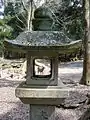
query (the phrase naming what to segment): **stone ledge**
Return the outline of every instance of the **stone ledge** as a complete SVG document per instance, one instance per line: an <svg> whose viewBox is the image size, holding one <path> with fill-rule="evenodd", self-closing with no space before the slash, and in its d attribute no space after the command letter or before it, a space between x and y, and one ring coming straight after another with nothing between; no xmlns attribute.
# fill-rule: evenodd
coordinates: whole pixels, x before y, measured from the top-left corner
<svg viewBox="0 0 90 120"><path fill-rule="evenodd" d="M48 86L50 87L46 86L41 86L40 88L36 86L33 86L29 87L31 86L24 84L26 83L22 83L16 88L15 93L17 98L18 97L23 103L30 104L36 104L51 105L57 105L61 103L62 103L62 101L69 96L69 91L68 89L64 89L56 86Z"/></svg>
<svg viewBox="0 0 90 120"><path fill-rule="evenodd" d="M63 108L68 108L77 107L81 105L83 103L87 102L88 98L88 94L90 93L90 87L87 87L83 88L83 86L79 87L77 86L73 88L68 87L52 86L34 86L26 85L24 81L23 83L22 83L17 87L15 91L16 97L20 98L20 99L23 103L30 104L42 104L55 105L59 105L65 107Z"/></svg>
<svg viewBox="0 0 90 120"><path fill-rule="evenodd" d="M64 89L60 87L56 86L43 86L39 88L40 87L34 86L25 85L25 83L22 83L24 84L20 84L16 89L15 92L17 97L26 98L37 98L35 99L40 98L48 98L46 99L51 98L49 99L55 98L53 99L61 98L65 98L69 96L69 90L68 89Z"/></svg>

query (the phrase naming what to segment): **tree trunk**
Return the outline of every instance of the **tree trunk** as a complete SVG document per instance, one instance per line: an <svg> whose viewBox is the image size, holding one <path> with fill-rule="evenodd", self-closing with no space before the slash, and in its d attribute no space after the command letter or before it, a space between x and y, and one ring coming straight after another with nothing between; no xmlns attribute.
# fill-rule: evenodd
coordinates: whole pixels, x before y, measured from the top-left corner
<svg viewBox="0 0 90 120"><path fill-rule="evenodd" d="M32 23L33 11L33 3L32 5L33 0L31 0L29 4L28 17L28 21L27 22L28 26L28 30L32 31Z"/></svg>
<svg viewBox="0 0 90 120"><path fill-rule="evenodd" d="M90 17L90 0L83 0L84 4L83 2L84 6L85 13L84 11L85 15L85 29L84 44L84 55L83 70L83 74L82 78L80 82L82 84L90 85L90 19L89 21Z"/></svg>

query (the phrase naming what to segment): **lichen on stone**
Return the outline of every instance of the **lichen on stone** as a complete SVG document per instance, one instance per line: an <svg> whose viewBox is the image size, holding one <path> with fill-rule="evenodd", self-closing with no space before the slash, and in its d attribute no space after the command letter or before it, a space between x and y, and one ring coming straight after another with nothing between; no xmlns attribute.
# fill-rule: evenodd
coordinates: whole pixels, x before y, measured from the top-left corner
<svg viewBox="0 0 90 120"><path fill-rule="evenodd" d="M61 32L57 31L26 31L22 33L14 40L10 42L12 42L12 44L16 44L24 46L58 46L70 43L71 41L71 39L70 39Z"/></svg>

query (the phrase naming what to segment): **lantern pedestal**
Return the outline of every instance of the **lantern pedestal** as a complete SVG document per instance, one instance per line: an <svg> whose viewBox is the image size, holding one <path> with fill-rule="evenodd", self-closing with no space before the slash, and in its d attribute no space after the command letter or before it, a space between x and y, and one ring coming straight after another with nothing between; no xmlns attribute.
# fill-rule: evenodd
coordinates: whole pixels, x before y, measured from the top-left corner
<svg viewBox="0 0 90 120"><path fill-rule="evenodd" d="M55 120L55 106L58 105L64 101L64 99L68 97L69 95L69 90L64 88L64 89L60 87L56 86L36 86L28 85L24 82L23 82L16 88L15 93L16 95L23 103L31 105L30 106L30 120Z"/></svg>
<svg viewBox="0 0 90 120"><path fill-rule="evenodd" d="M41 105L30 105L30 120L55 120L55 106Z"/></svg>

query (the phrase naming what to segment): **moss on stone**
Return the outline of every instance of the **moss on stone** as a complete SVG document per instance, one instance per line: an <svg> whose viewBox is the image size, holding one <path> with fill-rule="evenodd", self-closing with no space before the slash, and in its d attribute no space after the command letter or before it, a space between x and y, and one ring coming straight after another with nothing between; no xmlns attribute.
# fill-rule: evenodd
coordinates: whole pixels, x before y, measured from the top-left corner
<svg viewBox="0 0 90 120"><path fill-rule="evenodd" d="M21 52L25 52L34 50L35 52L35 50L39 52L40 51L44 50L49 51L47 50L52 51L52 55L54 50L55 53L55 51L61 53L65 53L73 51L81 47L82 43L82 41L81 40L75 41L73 41L67 37L62 32L56 31L35 31L29 32L31 31L26 31L22 33L14 40L5 40L4 42L5 48L16 51Z"/></svg>
<svg viewBox="0 0 90 120"><path fill-rule="evenodd" d="M11 41L12 40L8 40L8 42L11 42L10 43L19 45L24 46L48 46L46 47L53 46L61 46L67 44L69 44L71 41L71 39L70 39L61 32L57 31L26 31L22 33L16 38L16 39Z"/></svg>

